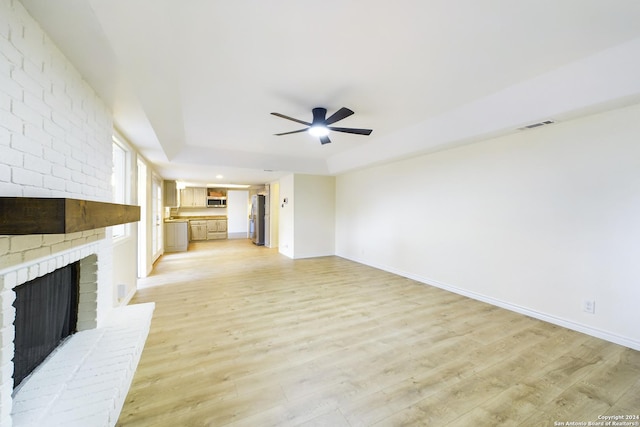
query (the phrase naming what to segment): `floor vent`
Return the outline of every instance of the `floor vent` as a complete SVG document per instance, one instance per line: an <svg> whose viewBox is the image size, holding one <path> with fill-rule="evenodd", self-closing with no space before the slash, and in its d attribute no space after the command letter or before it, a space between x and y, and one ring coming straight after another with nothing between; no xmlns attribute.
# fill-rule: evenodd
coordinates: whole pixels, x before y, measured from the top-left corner
<svg viewBox="0 0 640 427"><path fill-rule="evenodd" d="M555 123L555 120L546 120L539 122L530 124L523 127L519 128L519 130L526 130L535 128L543 126L548 125Z"/></svg>

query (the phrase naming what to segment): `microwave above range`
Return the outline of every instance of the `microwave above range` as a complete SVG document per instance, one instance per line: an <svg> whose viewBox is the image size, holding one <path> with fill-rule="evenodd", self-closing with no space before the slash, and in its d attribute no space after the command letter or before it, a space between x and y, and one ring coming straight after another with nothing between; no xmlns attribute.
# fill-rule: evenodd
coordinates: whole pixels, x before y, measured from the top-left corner
<svg viewBox="0 0 640 427"><path fill-rule="evenodd" d="M226 208L227 206L227 198L225 197L216 197L208 196L207 199L207 207L212 208Z"/></svg>

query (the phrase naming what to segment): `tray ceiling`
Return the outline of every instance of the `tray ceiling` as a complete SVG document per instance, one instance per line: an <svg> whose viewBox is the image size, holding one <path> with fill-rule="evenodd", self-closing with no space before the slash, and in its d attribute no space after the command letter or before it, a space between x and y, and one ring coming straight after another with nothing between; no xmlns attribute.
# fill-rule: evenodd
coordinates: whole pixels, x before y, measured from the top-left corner
<svg viewBox="0 0 640 427"><path fill-rule="evenodd" d="M23 4L113 110L116 128L167 178L209 183L218 181L255 184L271 181L286 173L337 174L363 166L424 153L511 132L527 124L551 118L561 120L636 101L640 91L633 75L640 75L640 2L633 0L533 0L382 1L328 1L312 4L296 0L254 1L87 0L22 0ZM356 112L339 126L373 128L372 136L332 134L332 144L323 145L305 133L282 136L272 135L301 127L268 114L274 111L310 122L312 107L326 107L330 114L344 105Z"/></svg>

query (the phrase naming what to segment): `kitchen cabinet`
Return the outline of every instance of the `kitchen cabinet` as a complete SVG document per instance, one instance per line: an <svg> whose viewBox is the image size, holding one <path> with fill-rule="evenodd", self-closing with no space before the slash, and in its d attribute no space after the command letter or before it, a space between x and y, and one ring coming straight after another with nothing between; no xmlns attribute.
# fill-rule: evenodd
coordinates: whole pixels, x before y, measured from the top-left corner
<svg viewBox="0 0 640 427"><path fill-rule="evenodd" d="M194 192L194 206L199 207L206 207L207 205L207 192L206 188L193 188Z"/></svg>
<svg viewBox="0 0 640 427"><path fill-rule="evenodd" d="M164 186L164 207L177 207L178 205L177 188L176 181L170 181L166 180L163 182Z"/></svg>
<svg viewBox="0 0 640 427"><path fill-rule="evenodd" d="M180 207L207 207L207 189L198 187L187 187L180 191Z"/></svg>
<svg viewBox="0 0 640 427"><path fill-rule="evenodd" d="M207 221L207 240L214 240L227 239L227 219L211 219Z"/></svg>
<svg viewBox="0 0 640 427"><path fill-rule="evenodd" d="M165 233L164 237L165 245L165 252L171 252L186 251L188 247L188 238L187 221L178 221L174 222L165 222Z"/></svg>
<svg viewBox="0 0 640 427"><path fill-rule="evenodd" d="M207 220L190 220L191 241L196 241L207 240Z"/></svg>

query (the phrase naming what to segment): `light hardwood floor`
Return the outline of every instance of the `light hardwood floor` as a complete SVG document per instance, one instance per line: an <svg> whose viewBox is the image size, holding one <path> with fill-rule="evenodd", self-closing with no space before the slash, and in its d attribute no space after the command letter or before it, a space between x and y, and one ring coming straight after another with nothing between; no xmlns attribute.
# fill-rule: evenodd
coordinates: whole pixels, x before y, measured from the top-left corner
<svg viewBox="0 0 640 427"><path fill-rule="evenodd" d="M600 415L640 415L640 352L530 318L337 257L291 260L272 249L255 246L245 239L192 244L188 253L167 254L158 262L152 275L144 281L132 303L153 301L157 304L149 337L118 423L122 426L398 426L405 425L446 426L554 426L556 422L597 421Z"/></svg>

